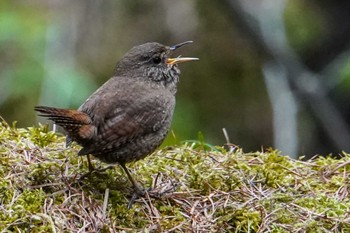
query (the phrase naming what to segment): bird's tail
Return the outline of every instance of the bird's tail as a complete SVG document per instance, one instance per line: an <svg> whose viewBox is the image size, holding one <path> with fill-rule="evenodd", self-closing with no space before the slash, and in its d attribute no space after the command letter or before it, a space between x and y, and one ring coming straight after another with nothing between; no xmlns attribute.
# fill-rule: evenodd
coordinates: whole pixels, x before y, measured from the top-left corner
<svg viewBox="0 0 350 233"><path fill-rule="evenodd" d="M74 140L81 141L92 138L93 135L96 129L92 123L91 117L87 114L83 112L77 110L67 109L62 109L51 107L41 106L37 106L33 109L38 112L39 112L39 116L46 117L65 129L70 137Z"/></svg>

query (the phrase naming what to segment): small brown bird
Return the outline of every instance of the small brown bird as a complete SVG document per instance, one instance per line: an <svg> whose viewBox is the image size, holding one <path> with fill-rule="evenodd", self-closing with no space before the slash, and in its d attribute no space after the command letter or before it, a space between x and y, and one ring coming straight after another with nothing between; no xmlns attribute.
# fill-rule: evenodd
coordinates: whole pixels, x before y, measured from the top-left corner
<svg viewBox="0 0 350 233"><path fill-rule="evenodd" d="M170 58L170 53L180 47L193 41L188 41L172 46L167 46L154 42L147 43L134 47L117 63L112 77L98 89L80 106L78 110L64 109L42 106L35 107L40 116L47 117L62 127L67 131L67 144L76 141L82 148L77 155L87 155L90 169L91 167L89 156L90 154L107 163L119 163L125 171L135 190L138 195L144 195L144 190L132 177L125 164L134 161L142 159L154 151L162 142L168 133L172 120L175 103L175 95L179 79L180 71L177 64L183 62L198 60L197 58L182 57Z"/></svg>

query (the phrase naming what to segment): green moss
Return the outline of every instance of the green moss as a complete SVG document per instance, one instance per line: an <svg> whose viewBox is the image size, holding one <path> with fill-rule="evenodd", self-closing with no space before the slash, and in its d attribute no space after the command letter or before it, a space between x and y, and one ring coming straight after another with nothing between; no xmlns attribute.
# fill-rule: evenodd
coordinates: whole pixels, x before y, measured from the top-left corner
<svg viewBox="0 0 350 233"><path fill-rule="evenodd" d="M39 212L43 206L46 195L41 189L30 190L26 189L21 194L17 200L14 204L14 209L24 210L24 212L35 213Z"/></svg>
<svg viewBox="0 0 350 233"><path fill-rule="evenodd" d="M348 197L349 155L344 153L342 158L321 157L307 161L293 160L272 149L263 152L245 153L239 149L229 152L222 147L212 146L201 141L188 141L178 147L170 147L159 150L145 159L128 165L135 178L147 188L152 188L148 196L137 200L130 210L126 208L132 193L131 185L123 171L119 166L101 173L94 172L80 179L88 170L86 158L77 156L80 146L74 145L70 148L65 148L65 138L48 130L46 126L33 127L26 129L1 124L0 130L0 229L12 232L64 232L85 231L96 232L137 231L153 232L176 231L188 232L209 230L213 232L223 231L230 232L316 232L350 230L350 201ZM94 160L95 167L105 167L104 163ZM107 207L103 205L108 193Z"/></svg>

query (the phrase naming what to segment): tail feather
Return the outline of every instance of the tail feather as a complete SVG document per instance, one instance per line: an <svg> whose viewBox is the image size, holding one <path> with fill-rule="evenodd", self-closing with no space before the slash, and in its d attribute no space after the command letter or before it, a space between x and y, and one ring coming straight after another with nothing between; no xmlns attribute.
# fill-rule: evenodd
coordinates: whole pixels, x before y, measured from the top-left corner
<svg viewBox="0 0 350 233"><path fill-rule="evenodd" d="M33 109L38 112L39 112L39 116L46 117L62 127L67 131L69 136L74 140L81 142L92 137L95 132L95 127L92 123L91 117L87 114L83 112L77 110L67 109L62 109L51 107L41 106L37 106Z"/></svg>

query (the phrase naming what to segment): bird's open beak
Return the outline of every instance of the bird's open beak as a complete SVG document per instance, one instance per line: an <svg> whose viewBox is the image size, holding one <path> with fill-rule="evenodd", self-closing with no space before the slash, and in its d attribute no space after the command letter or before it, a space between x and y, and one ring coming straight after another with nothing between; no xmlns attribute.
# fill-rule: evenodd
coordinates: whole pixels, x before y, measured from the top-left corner
<svg viewBox="0 0 350 233"><path fill-rule="evenodd" d="M175 58L168 58L167 62L166 63L171 65L180 63L190 61L199 60L198 58L186 57L179 57ZM193 41L187 41L180 43L169 47L169 50L172 51L173 51L184 45L191 43L193 43Z"/></svg>

